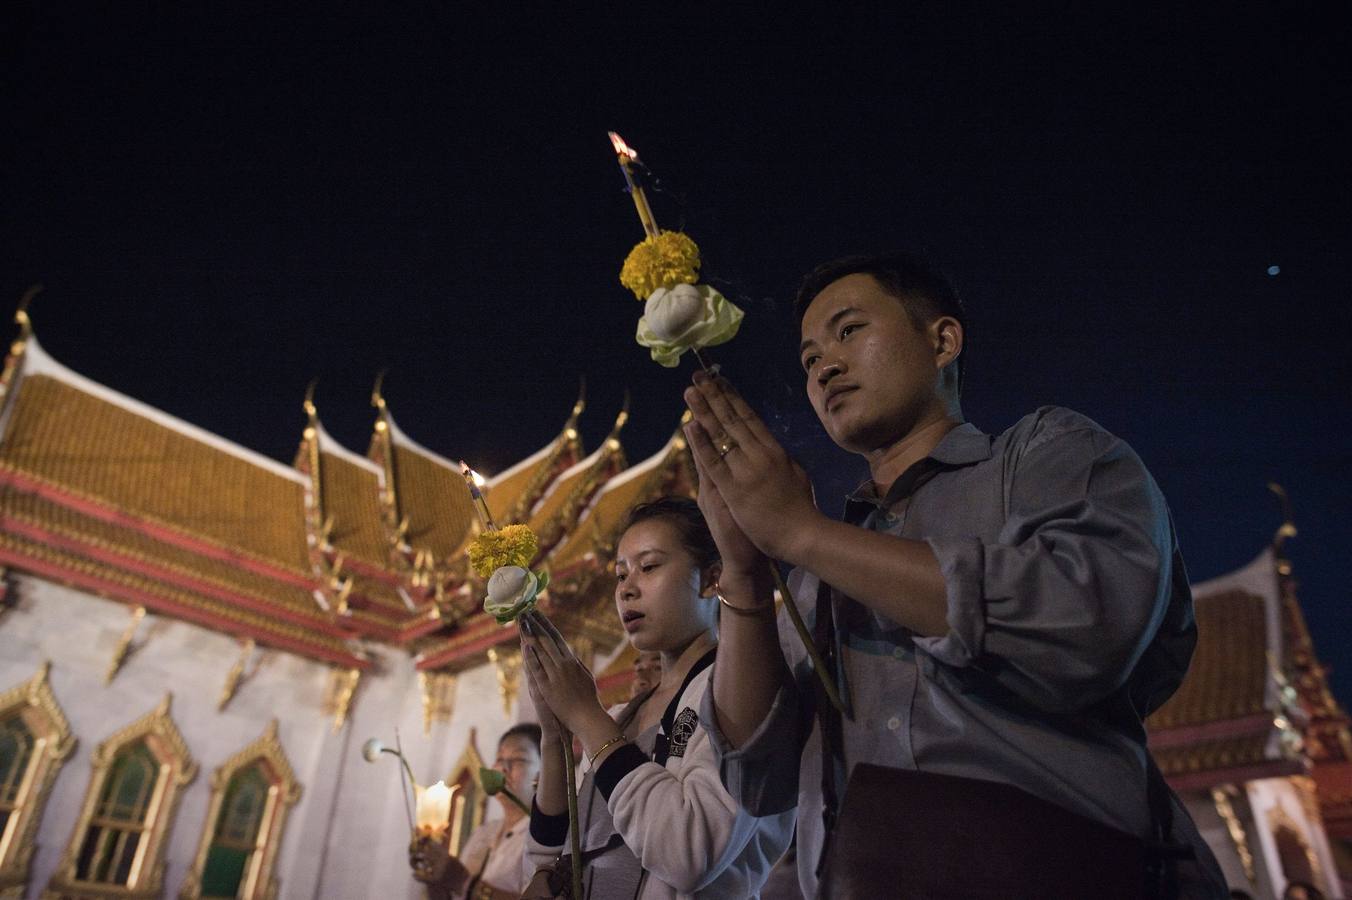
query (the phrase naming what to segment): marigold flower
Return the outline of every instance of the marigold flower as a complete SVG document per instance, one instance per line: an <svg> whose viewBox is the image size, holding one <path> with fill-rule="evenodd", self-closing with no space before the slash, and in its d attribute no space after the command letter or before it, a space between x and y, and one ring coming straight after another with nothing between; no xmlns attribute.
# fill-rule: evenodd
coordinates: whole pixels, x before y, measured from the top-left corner
<svg viewBox="0 0 1352 900"><path fill-rule="evenodd" d="M682 232L663 232L655 237L647 238L634 247L624 261L620 275L622 285L634 292L638 299L644 300L659 288L671 288L678 284L693 284L697 282L700 265L699 250L695 242Z"/></svg>
<svg viewBox="0 0 1352 900"><path fill-rule="evenodd" d="M509 566L527 567L538 552L538 539L528 525L514 524L495 530L487 530L478 535L470 545L468 553L471 566L480 577L487 577L500 567Z"/></svg>

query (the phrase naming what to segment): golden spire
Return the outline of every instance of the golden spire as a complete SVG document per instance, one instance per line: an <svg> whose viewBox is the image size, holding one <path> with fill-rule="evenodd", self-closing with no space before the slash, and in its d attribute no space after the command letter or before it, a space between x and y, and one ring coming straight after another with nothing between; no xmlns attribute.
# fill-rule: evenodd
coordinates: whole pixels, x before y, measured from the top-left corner
<svg viewBox="0 0 1352 900"><path fill-rule="evenodd" d="M1273 543L1275 552L1280 556L1283 551L1286 540L1297 535L1297 530L1293 520L1292 508L1288 494L1282 486L1274 482L1268 482L1268 489L1276 496L1281 507L1283 521L1274 534Z"/></svg>
<svg viewBox="0 0 1352 900"><path fill-rule="evenodd" d="M372 406L379 410L383 417L386 411L386 403L382 392L384 379L388 370L381 370L377 375L373 386L370 401Z"/></svg>
<svg viewBox="0 0 1352 900"><path fill-rule="evenodd" d="M29 305L34 297L43 290L43 284L34 284L27 289L22 296L14 314L14 322L19 328L19 332L13 340L9 354L16 359L23 354L27 343L32 336L33 332L31 321L28 312Z"/></svg>
<svg viewBox="0 0 1352 900"><path fill-rule="evenodd" d="M619 433L627 422L630 414L631 395L629 389L625 389L622 407L615 420L607 439L609 441L617 441Z"/></svg>
<svg viewBox="0 0 1352 900"><path fill-rule="evenodd" d="M314 395L319 378L316 375L308 384L305 391L303 403L303 408L312 426L316 423L317 417L317 410L314 400Z"/></svg>
<svg viewBox="0 0 1352 900"><path fill-rule="evenodd" d="M579 390L578 397L572 409L571 413L564 426L564 431L566 432L575 430L578 419L586 407L586 379L584 374L579 379Z"/></svg>

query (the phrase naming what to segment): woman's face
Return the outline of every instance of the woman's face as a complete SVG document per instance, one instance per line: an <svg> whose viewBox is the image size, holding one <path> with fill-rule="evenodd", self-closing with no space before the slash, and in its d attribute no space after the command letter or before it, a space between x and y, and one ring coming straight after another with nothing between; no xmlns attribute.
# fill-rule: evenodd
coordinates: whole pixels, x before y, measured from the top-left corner
<svg viewBox="0 0 1352 900"><path fill-rule="evenodd" d="M615 565L618 582L615 597L618 613L632 645L641 652L680 652L700 633L712 628L716 620L716 600L713 596L713 572L701 572L694 558L682 543L677 528L665 519L654 518L639 522L626 531L618 544Z"/></svg>
<svg viewBox="0 0 1352 900"><path fill-rule="evenodd" d="M524 801L529 802L529 797L533 795L540 772L541 761L539 751L533 742L527 738L519 736L512 736L501 741L493 768L503 773L509 790ZM504 804L511 802L501 795Z"/></svg>

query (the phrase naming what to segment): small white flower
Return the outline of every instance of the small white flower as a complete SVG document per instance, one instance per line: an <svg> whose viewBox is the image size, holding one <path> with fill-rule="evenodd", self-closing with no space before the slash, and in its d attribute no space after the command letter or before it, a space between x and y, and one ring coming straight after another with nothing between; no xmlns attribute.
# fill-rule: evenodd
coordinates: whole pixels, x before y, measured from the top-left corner
<svg viewBox="0 0 1352 900"><path fill-rule="evenodd" d="M376 738L370 738L362 746L362 755L365 760L372 763L376 762L384 748L383 744Z"/></svg>

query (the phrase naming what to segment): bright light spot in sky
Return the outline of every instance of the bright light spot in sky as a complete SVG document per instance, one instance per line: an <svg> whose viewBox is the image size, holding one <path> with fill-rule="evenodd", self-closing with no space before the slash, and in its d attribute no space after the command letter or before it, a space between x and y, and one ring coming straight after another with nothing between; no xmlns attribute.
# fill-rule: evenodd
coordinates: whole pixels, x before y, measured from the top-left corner
<svg viewBox="0 0 1352 900"><path fill-rule="evenodd" d="M1271 265L1266 269L1268 276L1277 276L1281 272L1280 266L1276 265Z"/></svg>

